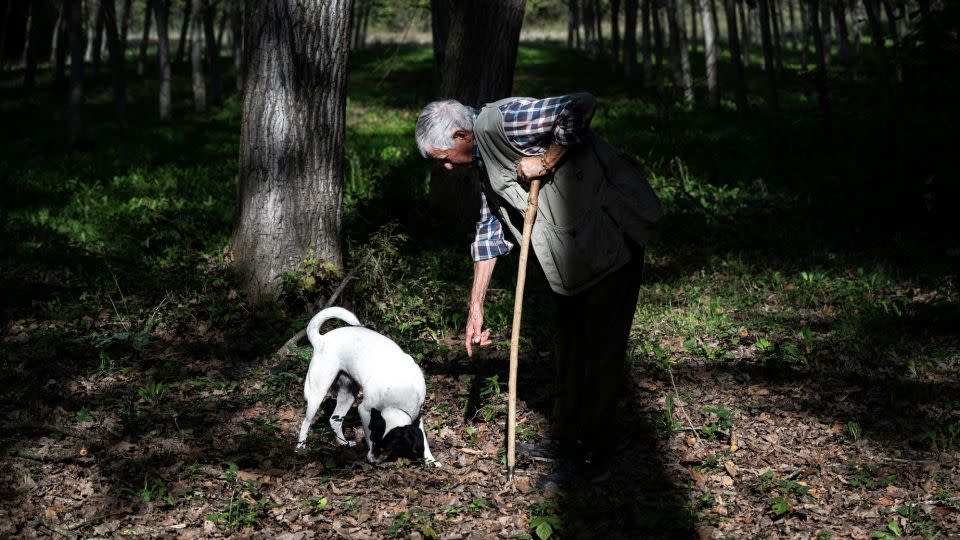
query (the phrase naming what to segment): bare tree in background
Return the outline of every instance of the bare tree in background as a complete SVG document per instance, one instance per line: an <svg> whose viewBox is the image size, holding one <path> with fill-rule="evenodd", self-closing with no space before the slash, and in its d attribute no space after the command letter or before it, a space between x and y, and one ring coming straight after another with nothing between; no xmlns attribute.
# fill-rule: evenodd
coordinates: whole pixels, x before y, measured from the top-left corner
<svg viewBox="0 0 960 540"><path fill-rule="evenodd" d="M567 44L568 48L581 48L580 25L580 10L577 0L567 0L566 4L568 8L568 27Z"/></svg>
<svg viewBox="0 0 960 540"><path fill-rule="evenodd" d="M113 89L115 114L118 124L122 128L127 128L126 111L125 60L124 53L119 33L116 10L114 0L101 0L100 7L110 56L112 85Z"/></svg>
<svg viewBox="0 0 960 540"><path fill-rule="evenodd" d="M711 5L711 0L699 0L699 9L702 21L704 39L705 63L707 79L709 100L710 106L717 109L720 105L720 91L718 81L717 67L718 49L718 40L715 20Z"/></svg>
<svg viewBox="0 0 960 540"><path fill-rule="evenodd" d="M238 206L231 244L234 267L243 289L254 302L278 293L281 273L298 268L302 260L313 255L342 268L344 260L341 233L341 211L344 163L346 88L350 33L350 0L333 0L305 3L296 0L248 1L245 6L244 37L244 97L241 136Z"/></svg>
<svg viewBox="0 0 960 540"><path fill-rule="evenodd" d="M832 148L832 132L830 108L827 81L827 69L824 37L819 24L819 18L815 15L818 13L820 0L810 0L811 24L817 60L816 84L818 96L818 101L825 133L825 147Z"/></svg>
<svg viewBox="0 0 960 540"><path fill-rule="evenodd" d="M768 0L769 15L772 28L772 40L775 66L778 73L783 71L782 51L781 49L782 41L780 19L777 8L777 0Z"/></svg>
<svg viewBox="0 0 960 540"><path fill-rule="evenodd" d="M172 79L168 29L170 0L153 0L158 38L158 58L160 79L159 92L159 115L161 119L169 119L171 110L171 87Z"/></svg>
<svg viewBox="0 0 960 540"><path fill-rule="evenodd" d="M679 8L680 0L667 0L667 13L670 29L670 43L671 65L675 88L685 101L694 102L694 93L688 48L682 24L683 18Z"/></svg>
<svg viewBox="0 0 960 540"><path fill-rule="evenodd" d="M178 65L183 62L188 36L188 31L192 42L192 33L190 26L193 22L196 11L192 0L185 0L183 7L183 17L181 21L180 36L178 42L177 51L175 57L175 61Z"/></svg>
<svg viewBox="0 0 960 540"><path fill-rule="evenodd" d="M82 0L64 0L64 15L67 20L71 62L70 71L69 94L68 131L68 144L73 147L78 144L82 136L82 111L84 95L83 86L84 56L82 30Z"/></svg>
<svg viewBox="0 0 960 540"><path fill-rule="evenodd" d="M235 78L235 87L238 92L243 88L242 49L242 21L241 4L242 0L230 0L230 19L232 39L231 44L234 64Z"/></svg>
<svg viewBox="0 0 960 540"><path fill-rule="evenodd" d="M24 71L24 89L28 94L33 91L35 84L35 79L37 63L37 44L39 32L36 30L40 19L37 15L38 7L36 2L27 2L27 18L25 42L23 57Z"/></svg>
<svg viewBox="0 0 960 540"><path fill-rule="evenodd" d="M612 61L612 65L616 66L620 57L620 45L619 22L620 0L610 0L611 28L611 39Z"/></svg>
<svg viewBox="0 0 960 540"><path fill-rule="evenodd" d="M742 0L739 1L740 13L740 26L742 38L743 56L743 62L744 66L750 66L750 61L751 50L752 44L751 40L752 34L750 25L751 15L751 10L746 2Z"/></svg>
<svg viewBox="0 0 960 540"><path fill-rule="evenodd" d="M653 0L641 0L642 32L641 38L642 42L643 64L644 84L648 86L653 82L653 67L651 47L651 5Z"/></svg>
<svg viewBox="0 0 960 540"><path fill-rule="evenodd" d="M625 21L623 51L623 56L624 76L629 79L635 78L637 68L637 20L638 0L625 0Z"/></svg>
<svg viewBox="0 0 960 540"><path fill-rule="evenodd" d="M123 9L121 15L120 37L121 45L124 51L126 50L128 41L128 32L132 9L132 0L123 0Z"/></svg>
<svg viewBox="0 0 960 540"><path fill-rule="evenodd" d="M192 4L190 13L185 17L189 25L191 76L194 111L200 113L206 112L207 108L206 83L204 72L203 59L202 6L200 0Z"/></svg>
<svg viewBox="0 0 960 540"><path fill-rule="evenodd" d="M217 0L195 0L201 3L207 67L207 78L209 85L209 95L211 103L216 104L221 103L223 95L221 69L219 59L219 48L217 43L214 24L217 5Z"/></svg>
<svg viewBox="0 0 960 540"><path fill-rule="evenodd" d="M770 21L771 15L769 9L769 0L758 0L760 21L761 41L764 63L764 72L766 77L768 90L767 96L768 108L771 117L775 123L779 113L778 94L777 90L776 71L774 64L772 40L770 25Z"/></svg>
<svg viewBox="0 0 960 540"><path fill-rule="evenodd" d="M144 74L147 58L147 51L149 40L149 35L155 7L154 3L161 0L146 0L146 6L144 12L144 19L142 27L142 35L139 47L139 51L137 67L137 73L139 77Z"/></svg>
<svg viewBox="0 0 960 540"><path fill-rule="evenodd" d="M839 47L839 55L844 68L845 77L847 81L853 81L853 68L849 42L848 39L848 31L846 21L846 10L843 0L825 0L831 3L836 21L837 37Z"/></svg>
<svg viewBox="0 0 960 540"><path fill-rule="evenodd" d="M664 71L663 67L664 63L664 27L661 16L661 10L659 4L659 0L651 0L653 9L651 14L653 22L654 51L656 56L656 67L654 75L655 79L655 87L660 90L664 84Z"/></svg>
<svg viewBox="0 0 960 540"><path fill-rule="evenodd" d="M728 34L728 43L730 47L731 60L734 66L734 87L736 106L738 116L742 124L746 113L748 105L743 64L742 65L741 58L740 43L738 34L737 19L736 0L723 0L724 9L726 17Z"/></svg>

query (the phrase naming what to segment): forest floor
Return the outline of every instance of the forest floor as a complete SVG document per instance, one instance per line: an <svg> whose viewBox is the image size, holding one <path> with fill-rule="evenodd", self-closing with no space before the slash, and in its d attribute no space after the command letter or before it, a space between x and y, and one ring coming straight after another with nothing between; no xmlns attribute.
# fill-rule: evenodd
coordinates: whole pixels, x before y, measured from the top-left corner
<svg viewBox="0 0 960 540"><path fill-rule="evenodd" d="M294 453L309 349L276 356L275 350L306 323L304 304L321 298L339 278L314 262L287 277L283 302L253 307L235 290L222 253L231 227L240 105L234 97L210 115L197 117L181 102L171 123L151 121L153 81L133 92L132 114L142 118L142 128L125 133L91 122L88 146L67 153L60 149L62 110L18 95L9 76L1 86L3 114L23 130L2 134L5 201L1 283L4 294L0 379L0 537L511 538L960 538L960 298L956 278L957 242L936 245L866 209L903 197L937 198L938 169L914 172L929 182L906 194L873 182L881 167L864 167L883 150L863 123L868 99L849 88L847 124L838 120L836 139L861 141L842 156L819 156L817 124L807 115L806 81L786 79L784 136L772 137L761 109L747 128L732 128L733 115L670 106L606 72L603 63L550 46L521 47L516 93L544 95L585 88L601 98L594 128L641 160L667 209L663 241L648 251L647 272L631 337L612 476L596 484L558 476L559 462L521 451L515 480L505 482L504 437L508 343L516 260L500 263L485 313L496 344L468 360L459 341L471 268L462 244L470 230L453 232L455 249L425 211L424 166L412 144L413 118L429 94L429 48L386 47L359 54L350 80L345 225L353 265L371 248L377 253L343 301L368 325L393 338L421 364L429 384L424 418L438 469L407 461L368 465L362 447L338 447L326 423L330 401L311 432L307 454ZM548 438L553 330L550 294L531 270L522 336L518 440L522 451ZM92 86L91 117L109 118L108 89ZM347 437L362 437L354 412L347 419Z"/></svg>

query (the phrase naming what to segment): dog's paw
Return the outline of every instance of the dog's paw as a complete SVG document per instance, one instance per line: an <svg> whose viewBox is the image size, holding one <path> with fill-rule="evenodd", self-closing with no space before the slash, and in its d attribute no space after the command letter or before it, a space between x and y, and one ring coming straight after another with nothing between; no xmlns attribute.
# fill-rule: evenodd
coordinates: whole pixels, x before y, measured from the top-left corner
<svg viewBox="0 0 960 540"><path fill-rule="evenodd" d="M337 443L342 446L353 447L357 445L356 441L349 441L338 437L337 439Z"/></svg>
<svg viewBox="0 0 960 540"><path fill-rule="evenodd" d="M369 452L366 457L367 461L371 463L372 464L376 464L380 463L380 459L379 459L371 452Z"/></svg>
<svg viewBox="0 0 960 540"><path fill-rule="evenodd" d="M295 453L303 455L304 454L308 453L308 451L307 447L305 443L298 443L295 448Z"/></svg>
<svg viewBox="0 0 960 540"><path fill-rule="evenodd" d="M432 466L436 468L441 468L443 464L439 461L433 460L429 460L426 462L428 466Z"/></svg>

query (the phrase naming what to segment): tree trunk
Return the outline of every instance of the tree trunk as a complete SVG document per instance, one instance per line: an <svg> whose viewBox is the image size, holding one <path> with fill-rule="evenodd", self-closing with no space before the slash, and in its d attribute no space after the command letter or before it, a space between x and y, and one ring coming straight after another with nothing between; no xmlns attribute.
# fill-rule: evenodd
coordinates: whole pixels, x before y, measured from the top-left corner
<svg viewBox="0 0 960 540"><path fill-rule="evenodd" d="M223 41L227 24L228 13L225 11L223 11L220 16L219 23L217 27L216 40L216 46L218 53L223 50ZM216 5L219 7L219 4Z"/></svg>
<svg viewBox="0 0 960 540"><path fill-rule="evenodd" d="M442 72L442 68L445 64L445 55L449 28L451 4L451 0L431 0L431 13L432 35L433 57L433 87L435 90L435 96L440 97L439 93L441 86Z"/></svg>
<svg viewBox="0 0 960 540"><path fill-rule="evenodd" d="M87 0L90 4L90 9L95 9L97 14L93 15L94 25L92 36L92 43L88 43L88 53L90 57L92 67L91 74L94 79L99 78L102 57L104 25L103 18L103 11L99 4L114 0L99 0L95 2Z"/></svg>
<svg viewBox="0 0 960 540"><path fill-rule="evenodd" d="M750 65L750 57L752 44L751 41L750 16L750 11L748 6L744 1L739 4L740 8L740 27L742 31L743 59L743 63L745 67Z"/></svg>
<svg viewBox="0 0 960 540"><path fill-rule="evenodd" d="M898 50L906 30L902 23L906 16L905 11L901 9L899 15L895 12L893 5L890 0L882 0L882 5L887 16L888 26L888 32L894 44L894 50ZM894 54L894 61L895 73L897 82L903 82L903 74L902 63L899 58L900 54ZM902 7L902 3L898 3Z"/></svg>
<svg viewBox="0 0 960 540"><path fill-rule="evenodd" d="M207 67L207 77L210 87L210 101L214 104L220 104L222 101L222 84L221 69L219 59L219 50L216 39L214 24L214 19L216 11L216 0L196 0L202 3L202 15L205 40L205 44ZM349 50L349 42L347 46Z"/></svg>
<svg viewBox="0 0 960 540"><path fill-rule="evenodd" d="M863 2L860 0L849 0L851 5L852 27L854 36L853 39L854 54L859 57L861 53L863 31L863 27L865 15L863 11Z"/></svg>
<svg viewBox="0 0 960 540"><path fill-rule="evenodd" d="M582 10L582 14L581 18L584 31L584 40L583 38L584 49L592 53L595 43L594 32L595 34L594 19L594 9L593 0L582 0L581 6Z"/></svg>
<svg viewBox="0 0 960 540"><path fill-rule="evenodd" d="M24 89L29 96L35 88L35 79L37 63L37 38L38 34L37 29L37 8L34 2L28 2L27 7L27 19L26 34L23 59L24 61ZM56 27L53 32L56 33Z"/></svg>
<svg viewBox="0 0 960 540"><path fill-rule="evenodd" d="M832 131L830 109L827 80L827 70L825 49L825 41L816 15L818 12L820 0L810 0L810 9L812 16L812 29L816 52L818 67L817 65L816 83L818 95L818 103L820 108L825 134L825 142L827 149L832 148Z"/></svg>
<svg viewBox="0 0 960 540"><path fill-rule="evenodd" d="M793 4L793 0L785 0L789 18L791 43L794 53L799 49L799 45L797 35L797 29Z"/></svg>
<svg viewBox="0 0 960 540"><path fill-rule="evenodd" d="M5 64L5 48L8 26L9 28L9 22L14 0L6 0L2 21L0 21L0 72L2 72Z"/></svg>
<svg viewBox="0 0 960 540"><path fill-rule="evenodd" d="M193 4L192 0L185 0L183 14L175 60L176 64L183 64L188 32L190 32L190 36L191 44L194 44L191 26L196 11ZM191 56L192 59L192 51Z"/></svg>
<svg viewBox="0 0 960 540"><path fill-rule="evenodd" d="M206 82L204 76L202 31L203 23L202 5L199 0L191 6L191 11L186 18L189 24L191 76L194 111L198 113L205 113L207 109Z"/></svg>
<svg viewBox="0 0 960 540"><path fill-rule="evenodd" d="M132 0L123 0L123 8L121 16L120 38L122 50L126 51L128 40L128 33L132 10Z"/></svg>
<svg viewBox="0 0 960 540"><path fill-rule="evenodd" d="M581 48L580 25L580 8L577 0L567 0L568 12L568 48Z"/></svg>
<svg viewBox="0 0 960 540"><path fill-rule="evenodd" d="M344 262L341 235L341 208L343 183L347 65L349 54L349 22L350 0L332 0L305 4L294 0L259 2L250 0L246 3L244 46L245 83L240 155L239 200L231 246L234 266L244 291L255 302L279 294L279 277L285 272L297 269L306 257L318 258L342 268Z"/></svg>
<svg viewBox="0 0 960 540"><path fill-rule="evenodd" d="M698 0L690 0L691 15L690 18L690 31L688 39L688 42L693 51L696 52L698 38L697 19L699 12L697 5ZM683 8L684 4L681 2L680 6Z"/></svg>
<svg viewBox="0 0 960 540"><path fill-rule="evenodd" d="M154 3L161 0L147 0L145 8L143 25L142 30L142 37L139 49L139 58L137 66L137 72L138 76L143 76L146 63L150 29L155 8Z"/></svg>
<svg viewBox="0 0 960 540"><path fill-rule="evenodd" d="M728 41L730 48L731 60L734 66L734 84L735 98L738 116L742 124L748 107L744 70L741 58L740 44L737 26L737 17L736 0L723 0L724 9L726 17L728 33Z"/></svg>
<svg viewBox="0 0 960 540"><path fill-rule="evenodd" d="M803 34L802 38L801 57L801 71L806 72L808 69L809 58L808 57L810 37L810 9L807 3L810 0L798 0L798 4L800 9L800 17L802 25L802 30Z"/></svg>
<svg viewBox="0 0 960 540"><path fill-rule="evenodd" d="M449 27L441 72L440 96L455 99L466 105L476 107L510 95L525 4L524 0L494 0L482 2L450 2ZM471 169L465 173L467 178L453 179L460 171L451 174L438 167L434 167L430 182L430 204L434 214L457 230L466 229L475 223L479 208L480 186L477 170Z"/></svg>
<svg viewBox="0 0 960 540"><path fill-rule="evenodd" d="M641 5L642 33L641 37L642 43L642 58L644 78L644 84L648 86L653 82L653 66L651 46L651 6L652 0L641 0Z"/></svg>
<svg viewBox="0 0 960 540"><path fill-rule="evenodd" d="M885 41L882 28L877 0L863 0L871 33L871 39L880 68L881 76L886 79L889 75L885 48Z"/></svg>
<svg viewBox="0 0 960 540"><path fill-rule="evenodd" d="M602 27L602 20L603 20L600 0L593 0L594 6L594 16L596 27L596 36L597 40L596 47L598 54L603 55L605 50L603 42Z"/></svg>
<svg viewBox="0 0 960 540"><path fill-rule="evenodd" d="M230 10L231 16L232 51L234 63L235 77L235 88L238 94L243 87L242 43L242 25L241 0L230 0L231 4Z"/></svg>
<svg viewBox="0 0 960 540"><path fill-rule="evenodd" d="M853 69L851 56L849 48L846 20L845 6L843 0L826 0L831 2L836 22L837 34L840 58L844 67L845 77L847 81L853 81Z"/></svg>
<svg viewBox="0 0 960 540"><path fill-rule="evenodd" d="M689 52L683 30L682 24L683 18L679 8L680 0L668 0L667 13L670 30L671 63L674 76L674 83L676 88L685 101L692 103L694 99L694 94L689 57Z"/></svg>
<svg viewBox="0 0 960 540"><path fill-rule="evenodd" d="M113 0L102 0L100 5L111 63L111 74L114 98L114 110L118 125L122 129L127 128L126 111L126 98L124 70L125 66L125 60L117 24L117 17L115 5Z"/></svg>
<svg viewBox="0 0 960 540"><path fill-rule="evenodd" d="M825 55L824 62L828 69L831 64L832 56L832 36L831 21L832 15L828 4L829 0L822 0L820 3L820 10L821 32L824 43L824 47L823 51Z"/></svg>
<svg viewBox="0 0 960 540"><path fill-rule="evenodd" d="M66 83L65 65L69 46L69 20L70 0L64 0L61 4L54 32L54 47L52 53L55 66L55 88L62 89Z"/></svg>
<svg viewBox="0 0 960 540"><path fill-rule="evenodd" d="M82 111L84 94L83 85L84 55L82 29L82 0L65 0L65 16L68 21L68 28L71 64L70 73L68 128L68 144L72 147L78 144L82 135Z"/></svg>
<svg viewBox="0 0 960 540"><path fill-rule="evenodd" d="M654 75L655 79L655 87L659 89L663 87L664 79L664 66L665 62L664 55L664 40L662 18L659 3L655 0L651 0L653 2L652 18L653 16L653 28L654 48L656 63L656 67Z"/></svg>
<svg viewBox="0 0 960 540"><path fill-rule="evenodd" d="M172 80L169 43L168 23L170 0L153 0L157 25L158 43L158 55L160 82L159 89L159 118L165 120L170 117L171 107L171 78Z"/></svg>
<svg viewBox="0 0 960 540"><path fill-rule="evenodd" d="M718 41L716 27L716 22L711 7L711 0L699 0L699 5L702 22L704 40L705 62L708 88L709 102L712 108L719 108L720 104L720 91L718 83L717 65L718 51Z"/></svg>
<svg viewBox="0 0 960 540"><path fill-rule="evenodd" d="M775 64L778 71L783 72L782 47L783 40L782 37L782 12L777 8L778 0L769 0L770 15L773 32L773 39Z"/></svg>
<svg viewBox="0 0 960 540"><path fill-rule="evenodd" d="M619 22L620 0L611 0L611 39L612 61L612 65L616 67L620 57L620 45Z"/></svg>
<svg viewBox="0 0 960 540"><path fill-rule="evenodd" d="M770 23L771 14L769 10L769 0L758 0L760 23L761 40L764 62L764 70L767 81L768 91L768 104L770 116L775 124L779 115L778 106L778 98L776 78L773 56L773 49L771 36Z"/></svg>
<svg viewBox="0 0 960 540"><path fill-rule="evenodd" d="M635 77L637 69L637 42L636 37L638 0L625 0L625 17L624 40L623 46L624 50L623 62L624 68L624 74L627 79L631 79Z"/></svg>

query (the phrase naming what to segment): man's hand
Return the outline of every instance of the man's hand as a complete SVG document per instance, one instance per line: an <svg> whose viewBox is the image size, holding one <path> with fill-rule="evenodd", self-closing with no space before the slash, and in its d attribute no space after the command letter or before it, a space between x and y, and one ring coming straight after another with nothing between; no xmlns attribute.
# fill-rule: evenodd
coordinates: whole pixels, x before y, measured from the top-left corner
<svg viewBox="0 0 960 540"><path fill-rule="evenodd" d="M466 330L466 337L465 341L468 357L472 357L472 345L477 345L481 347L491 344L489 337L491 335L489 330L482 331L483 310L481 306L473 306L469 311Z"/></svg>
<svg viewBox="0 0 960 540"><path fill-rule="evenodd" d="M544 166L544 162L541 156L528 156L521 159L517 167L518 178L523 181L531 181L544 176L550 172L549 169Z"/></svg>

